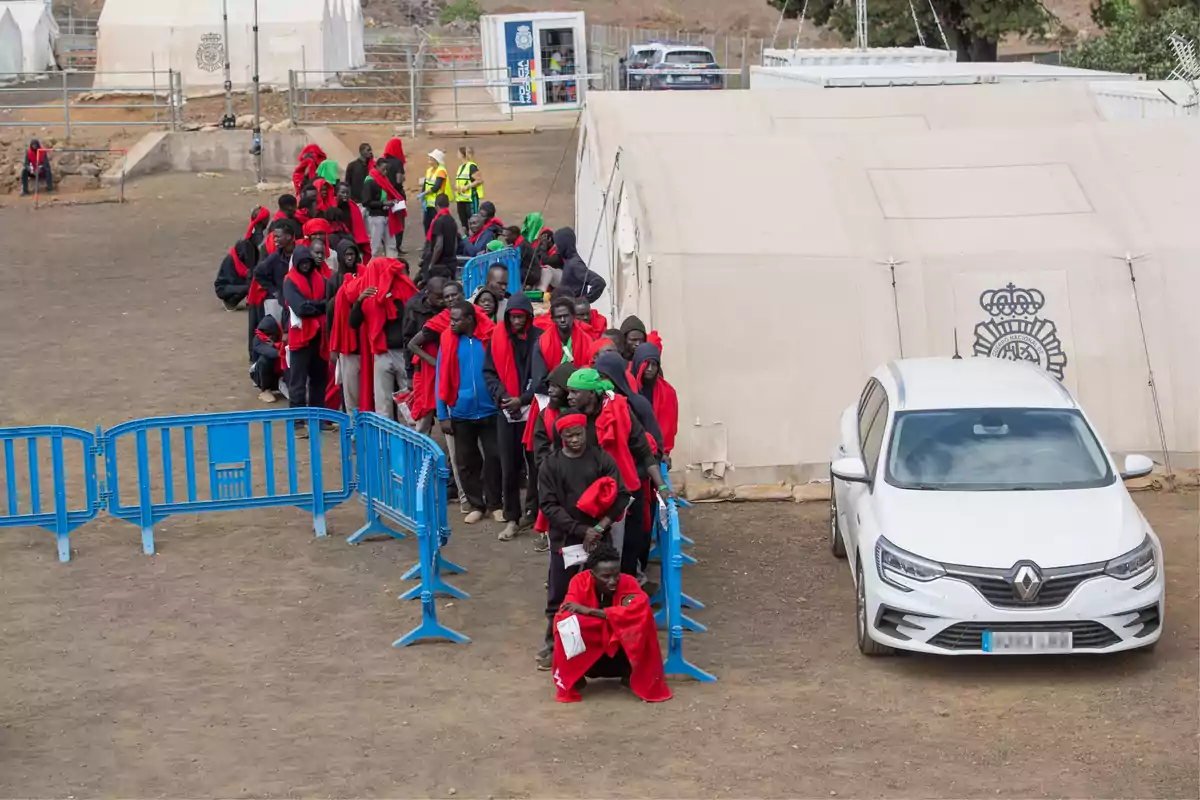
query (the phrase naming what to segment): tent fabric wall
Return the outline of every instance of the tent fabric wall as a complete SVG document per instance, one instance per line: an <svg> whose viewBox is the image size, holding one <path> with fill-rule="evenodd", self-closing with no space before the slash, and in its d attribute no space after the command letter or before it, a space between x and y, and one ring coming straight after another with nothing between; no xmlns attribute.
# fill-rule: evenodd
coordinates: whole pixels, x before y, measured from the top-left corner
<svg viewBox="0 0 1200 800"><path fill-rule="evenodd" d="M98 24L96 87L129 85L129 72L173 69L181 73L185 90L219 88L224 82L222 53L223 33L221 0L106 0ZM348 66L351 49L350 23L331 9L331 0L258 0L260 81L266 85L287 86L289 70L309 69L308 84L317 85ZM253 57L253 17L250 3L228 4L230 77L236 87L245 88L251 85Z"/></svg>
<svg viewBox="0 0 1200 800"><path fill-rule="evenodd" d="M21 71L28 73L42 72L55 69L57 66L54 54L54 46L59 34L59 29L50 12L43 0L0 0L0 13L9 12L21 33Z"/></svg>
<svg viewBox="0 0 1200 800"><path fill-rule="evenodd" d="M615 320L635 312L665 337L664 370L679 389L682 419L675 464L725 477L733 485L823 477L841 409L855 401L870 370L892 358L952 354L1008 354L1020 339L1075 393L1114 452L1161 452L1158 416L1175 466L1195 466L1200 458L1200 330L1189 322L1200 285L1194 266L1200 255L1200 229L1190 223L1187 198L1200 177L1200 130L1184 119L1103 124L1090 104L1074 104L1088 87L977 87L1031 92L1030 107L1046 107L1061 119L1065 103L1082 121L1046 126L1016 115L1011 128L975 126L991 112L962 109L952 118L917 103L905 111L946 124L909 134L738 132L733 111L716 111L711 131L688 120L643 119L622 102L588 105L581 136L577 207L582 253L599 230L592 267L608 273ZM771 175L770 186L790 186L785 207L772 207L762 185L749 193L734 190L749 175ZM995 297L1022 290L1032 300L1020 315ZM867 97L861 107L840 109L852 122L880 109ZM617 151L620 162L607 198L603 191ZM1157 409L1146 383L1152 368L1158 393Z"/></svg>
<svg viewBox="0 0 1200 800"><path fill-rule="evenodd" d="M11 12L6 8L0 10L0 83L12 82L18 79L17 73L24 72L23 53L23 45L21 32Z"/></svg>

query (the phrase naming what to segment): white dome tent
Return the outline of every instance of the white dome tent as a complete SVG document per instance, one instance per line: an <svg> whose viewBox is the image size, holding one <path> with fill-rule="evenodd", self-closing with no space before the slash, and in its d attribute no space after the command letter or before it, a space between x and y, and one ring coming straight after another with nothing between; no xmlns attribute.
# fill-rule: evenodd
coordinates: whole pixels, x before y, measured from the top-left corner
<svg viewBox="0 0 1200 800"><path fill-rule="evenodd" d="M16 81L23 70L23 48L21 32L11 12L7 9L2 9L0 13L0 84Z"/></svg>
<svg viewBox="0 0 1200 800"><path fill-rule="evenodd" d="M185 91L214 89L223 86L224 43L221 0L106 0L98 24L96 87L128 85L128 72L173 69L181 73ZM331 10L328 0L258 0L260 81L265 85L287 86L289 70L307 69L332 73L346 67L339 53L350 53L350 24ZM253 57L253 6L249 3L228 0L229 56L234 87L245 88L251 84Z"/></svg>
<svg viewBox="0 0 1200 800"><path fill-rule="evenodd" d="M20 71L27 73L43 72L57 68L54 52L54 46L59 34L59 30L44 0L0 0L0 13L9 12L21 34L21 64Z"/></svg>

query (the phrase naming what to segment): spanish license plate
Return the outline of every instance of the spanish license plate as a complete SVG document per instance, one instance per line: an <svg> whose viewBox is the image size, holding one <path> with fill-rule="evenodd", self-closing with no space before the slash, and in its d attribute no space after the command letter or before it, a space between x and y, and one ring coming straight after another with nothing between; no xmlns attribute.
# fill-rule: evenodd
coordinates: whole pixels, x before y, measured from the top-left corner
<svg viewBox="0 0 1200 800"><path fill-rule="evenodd" d="M1015 654L1048 653L1071 651L1073 643L1073 634L1069 631L1033 631L1023 632L1001 631L983 631L982 648L984 652L999 654Z"/></svg>
<svg viewBox="0 0 1200 800"><path fill-rule="evenodd" d="M703 76L687 75L682 76L678 76L677 80L681 82L697 83L703 81Z"/></svg>

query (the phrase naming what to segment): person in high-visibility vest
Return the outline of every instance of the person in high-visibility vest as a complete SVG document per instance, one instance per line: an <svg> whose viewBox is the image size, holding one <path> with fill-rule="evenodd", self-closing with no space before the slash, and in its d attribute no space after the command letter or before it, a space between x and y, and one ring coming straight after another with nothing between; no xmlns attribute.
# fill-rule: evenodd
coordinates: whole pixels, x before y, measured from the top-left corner
<svg viewBox="0 0 1200 800"><path fill-rule="evenodd" d="M474 160L473 149L462 145L458 150L460 162L456 173L455 184L455 198L458 216L463 229L467 228L470 217L480 211L480 203L484 200L483 179L478 165Z"/></svg>
<svg viewBox="0 0 1200 800"><path fill-rule="evenodd" d="M438 148L429 153L429 164L424 176L418 198L423 207L423 230L427 233L434 217L437 212L436 204L438 196L446 196L448 203L450 199L451 187L445 164L445 153Z"/></svg>

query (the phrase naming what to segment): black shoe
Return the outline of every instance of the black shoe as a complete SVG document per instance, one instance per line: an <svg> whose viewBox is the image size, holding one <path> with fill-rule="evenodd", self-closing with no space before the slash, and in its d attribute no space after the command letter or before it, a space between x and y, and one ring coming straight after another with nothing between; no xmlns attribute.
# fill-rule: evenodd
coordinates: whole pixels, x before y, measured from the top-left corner
<svg viewBox="0 0 1200 800"><path fill-rule="evenodd" d="M535 524L537 517L536 512L526 512L521 519L518 526L521 530L531 529Z"/></svg>
<svg viewBox="0 0 1200 800"><path fill-rule="evenodd" d="M553 647L547 649L546 647L539 651L535 657L538 671L549 671L553 665Z"/></svg>

